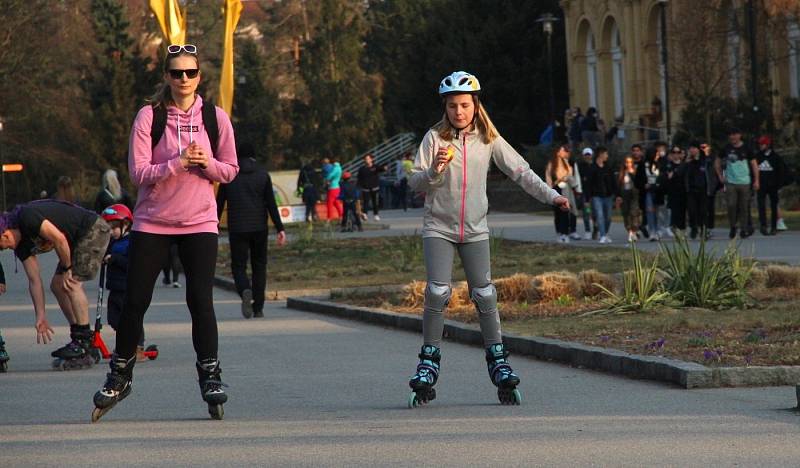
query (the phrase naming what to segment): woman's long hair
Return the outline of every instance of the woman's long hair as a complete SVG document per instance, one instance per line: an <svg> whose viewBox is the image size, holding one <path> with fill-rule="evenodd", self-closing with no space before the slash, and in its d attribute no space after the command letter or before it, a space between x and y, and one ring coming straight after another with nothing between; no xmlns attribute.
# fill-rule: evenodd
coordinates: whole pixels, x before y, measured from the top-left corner
<svg viewBox="0 0 800 468"><path fill-rule="evenodd" d="M557 174L557 170L562 166L567 172L571 172L571 167L569 163L566 159L560 157L559 153L562 148L569 148L565 145L559 145L554 149L550 160L547 165L549 169L551 180L555 181L558 180Z"/></svg>
<svg viewBox="0 0 800 468"><path fill-rule="evenodd" d="M475 109L475 114L473 122L480 134L484 143L488 144L494 141L499 135L499 133L489 117L476 94L472 94L473 102ZM457 131L451 124L448 118L446 110L441 120L432 127L442 139L448 141L453 139ZM446 103L446 96L443 101Z"/></svg>
<svg viewBox="0 0 800 468"><path fill-rule="evenodd" d="M146 100L151 106L156 107L162 104L165 108L170 104L174 102L172 97L170 88L168 83L165 78L158 86L155 93ZM194 58L197 63L198 70L200 66L199 57L195 54L190 54L182 50L177 53L173 54L168 53L163 64L163 73L166 74L169 70L170 62L175 58L182 56L188 56Z"/></svg>
<svg viewBox="0 0 800 468"><path fill-rule="evenodd" d="M109 169L103 174L102 181L102 185L103 189L109 192L109 193L115 201L119 201L122 197L122 188L120 182L119 182L117 173L113 169Z"/></svg>

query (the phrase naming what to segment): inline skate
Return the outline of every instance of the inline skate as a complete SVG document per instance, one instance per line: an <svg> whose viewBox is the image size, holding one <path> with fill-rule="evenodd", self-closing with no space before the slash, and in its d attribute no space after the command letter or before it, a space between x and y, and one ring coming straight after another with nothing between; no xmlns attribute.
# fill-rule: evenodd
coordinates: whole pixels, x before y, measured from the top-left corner
<svg viewBox="0 0 800 468"><path fill-rule="evenodd" d="M5 348L5 342L0 334L0 373L4 373L7 372L8 366L8 362L10 359L8 354Z"/></svg>
<svg viewBox="0 0 800 468"><path fill-rule="evenodd" d="M438 379L441 356L440 348L430 345L423 345L418 356L420 360L417 366L415 375L409 380L409 385L413 391L409 396L408 401L408 407L411 408L426 404L436 398L436 392L433 387Z"/></svg>
<svg viewBox="0 0 800 468"><path fill-rule="evenodd" d="M221 371L218 358L211 358L196 362L200 389L203 400L208 404L208 409L210 416L214 419L219 420L223 419L224 413L223 405L227 400L227 396L223 389L226 385L222 382L220 377Z"/></svg>
<svg viewBox="0 0 800 468"><path fill-rule="evenodd" d="M107 375L106 381L101 390L95 393L94 398L94 402L95 408L92 413L92 422L96 422L119 402L128 396L132 389L132 372L135 362L135 356L129 359L122 358L114 354L109 362L110 371Z"/></svg>
<svg viewBox="0 0 800 468"><path fill-rule="evenodd" d="M55 358L52 363L52 367L57 370L73 370L89 368L100 360L96 358L96 350L92 347L93 335L93 331L89 329L84 330L75 330L70 332L71 341L66 345L52 352L51 355Z"/></svg>
<svg viewBox="0 0 800 468"><path fill-rule="evenodd" d="M519 377L514 373L507 359L509 354L502 343L492 345L487 348L485 354L489 375L492 382L498 389L498 397L501 404L506 405L517 405L521 404L521 394L516 388L520 381Z"/></svg>

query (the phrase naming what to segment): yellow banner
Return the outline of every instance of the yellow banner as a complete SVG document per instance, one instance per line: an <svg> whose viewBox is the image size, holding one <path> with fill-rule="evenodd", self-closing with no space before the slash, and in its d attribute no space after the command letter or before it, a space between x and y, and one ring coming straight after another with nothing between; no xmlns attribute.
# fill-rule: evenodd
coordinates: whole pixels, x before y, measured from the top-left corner
<svg viewBox="0 0 800 468"><path fill-rule="evenodd" d="M234 90L234 54L233 49L234 33L240 17L243 6L240 0L225 0L225 26L223 46L223 63L221 71L219 98L219 105L231 116L232 110Z"/></svg>
<svg viewBox="0 0 800 468"><path fill-rule="evenodd" d="M177 0L149 0L151 10L154 14L161 28L164 37L168 44L185 44L186 36L186 22L184 14L181 10Z"/></svg>

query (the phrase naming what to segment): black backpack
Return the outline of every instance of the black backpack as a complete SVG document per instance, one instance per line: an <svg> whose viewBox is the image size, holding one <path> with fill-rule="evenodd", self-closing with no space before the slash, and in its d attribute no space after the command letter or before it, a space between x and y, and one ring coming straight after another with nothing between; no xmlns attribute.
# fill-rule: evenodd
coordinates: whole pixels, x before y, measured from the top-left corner
<svg viewBox="0 0 800 468"><path fill-rule="evenodd" d="M203 124L211 144L212 154L216 154L218 149L219 131L215 107L210 101L204 101L201 111ZM150 135L151 137L151 150L157 145L164 133L166 127L167 113L165 106L163 105L153 106L153 117Z"/></svg>

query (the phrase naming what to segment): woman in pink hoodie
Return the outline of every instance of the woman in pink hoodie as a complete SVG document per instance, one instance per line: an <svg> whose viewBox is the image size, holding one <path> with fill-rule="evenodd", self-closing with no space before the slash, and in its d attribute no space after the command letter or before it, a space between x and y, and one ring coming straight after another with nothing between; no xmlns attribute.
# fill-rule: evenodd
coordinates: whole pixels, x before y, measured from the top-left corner
<svg viewBox="0 0 800 468"><path fill-rule="evenodd" d="M218 237L218 222L213 182L227 183L233 180L238 171L233 130L228 116L220 107L214 108L218 130L217 135L208 136L203 117L203 101L196 91L201 78L196 46L191 45L169 45L164 65L164 82L148 104L138 112L131 131L128 162L129 171L133 182L138 188L138 198L134 211L134 223L132 227L126 297L117 335L115 354L110 363L111 370L102 389L95 394L93 420L97 419L130 393L136 347L142 329L143 317L150 304L155 283L172 244L177 244L186 277L186 301L192 317L192 331L202 398L208 403L211 415L219 420L222 416L222 405L227 399L222 387L218 357L218 334L212 296ZM162 121L166 120L163 133L157 142L153 132L154 122ZM216 150L212 151L213 136L217 141Z"/></svg>

